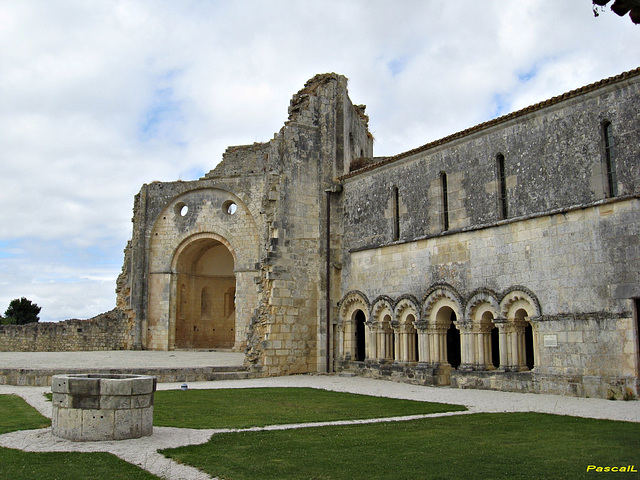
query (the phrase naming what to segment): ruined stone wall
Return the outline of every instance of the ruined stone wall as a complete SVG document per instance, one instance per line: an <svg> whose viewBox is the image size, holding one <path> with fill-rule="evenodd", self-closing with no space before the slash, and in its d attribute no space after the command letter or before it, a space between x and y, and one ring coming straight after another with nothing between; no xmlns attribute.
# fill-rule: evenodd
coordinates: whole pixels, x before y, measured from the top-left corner
<svg viewBox="0 0 640 480"><path fill-rule="evenodd" d="M265 296L258 317L259 326L254 333L250 355L255 363L263 362L265 372L269 374L301 373L325 370L326 361L326 222L326 189L331 187L336 177L342 174L356 151L370 154L372 146L362 108L352 106L346 91L346 78L333 74L315 76L293 97L289 110L289 119L274 140L278 145L277 184L270 198L267 220L269 240L266 257L262 265L263 274L260 285Z"/></svg>
<svg viewBox="0 0 640 480"><path fill-rule="evenodd" d="M175 337L180 295L179 275L191 275L195 273L181 270L180 258L197 261L197 249L221 243L233 254L236 285L236 350L246 349L248 362L267 374L301 373L316 371L324 366L326 330L320 319L325 319L326 245L326 189L331 187L338 176L344 174L355 156L372 156L372 143L363 106L354 107L346 94L347 79L337 74L323 74L313 78L292 98L287 123L268 143L228 148L220 164L200 180L191 182L154 183L144 186L135 201L132 239L126 250L123 272L118 282L118 302L135 321L137 348L171 349L176 347ZM182 311L198 311L198 292L189 292L188 303ZM231 201L237 209L232 215L226 209Z"/></svg>
<svg viewBox="0 0 640 480"><path fill-rule="evenodd" d="M126 315L121 311L116 309L88 320L69 320L57 323L33 323L25 325L0 325L0 351L39 351L78 351L117 350L130 349L133 345L132 327L127 321Z"/></svg>

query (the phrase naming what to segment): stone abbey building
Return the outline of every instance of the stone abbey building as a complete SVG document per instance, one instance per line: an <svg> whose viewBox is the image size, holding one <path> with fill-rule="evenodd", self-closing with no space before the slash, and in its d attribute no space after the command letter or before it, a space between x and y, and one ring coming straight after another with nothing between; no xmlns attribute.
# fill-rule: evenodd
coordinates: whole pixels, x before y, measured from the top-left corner
<svg viewBox="0 0 640 480"><path fill-rule="evenodd" d="M125 250L125 263L117 286L118 308L126 313L130 330L127 347L138 349L229 349L246 352L246 362L263 375L342 371L424 384L622 398L639 394L640 227L640 72L637 68L392 157L376 159L364 106L350 102L346 78L336 74L316 75L291 100L288 120L270 142L228 148L218 166L199 180L145 184L135 199L132 239Z"/></svg>

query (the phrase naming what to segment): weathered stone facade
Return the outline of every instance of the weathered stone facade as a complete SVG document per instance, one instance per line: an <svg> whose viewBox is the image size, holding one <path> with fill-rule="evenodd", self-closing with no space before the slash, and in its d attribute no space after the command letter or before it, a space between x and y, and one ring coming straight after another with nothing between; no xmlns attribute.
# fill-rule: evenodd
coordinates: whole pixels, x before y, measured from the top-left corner
<svg viewBox="0 0 640 480"><path fill-rule="evenodd" d="M595 84L342 176L344 217L342 299L337 331L338 368L357 368L363 375L396 377L437 384L621 398L638 395L638 309L640 294L640 165L638 145L640 130L640 70ZM368 340L359 346L358 336Z"/></svg>
<svg viewBox="0 0 640 480"><path fill-rule="evenodd" d="M265 375L346 370L364 375L427 384L621 398L638 396L640 273L640 72L639 68L389 158L375 158L364 107L350 103L346 78L335 74L316 75L292 99L286 124L269 142L228 148L220 165L197 181L145 184L135 199L132 239L126 247L124 267L117 286L117 306L129 327L131 349L224 348L246 352L246 364Z"/></svg>
<svg viewBox="0 0 640 480"><path fill-rule="evenodd" d="M135 203L133 237L126 250L125 266L118 283L118 303L136 322L135 347L153 349L196 348L230 348L247 351L247 362L266 374L304 373L322 370L326 362L326 325L317 319L326 317L326 222L325 190L331 188L354 157L372 157L372 141L362 107L353 106L347 97L346 78L335 74L317 75L292 99L287 123L270 142L229 148L218 166L201 179L193 182L154 183L143 187ZM333 302L337 301L339 290L336 283Z"/></svg>

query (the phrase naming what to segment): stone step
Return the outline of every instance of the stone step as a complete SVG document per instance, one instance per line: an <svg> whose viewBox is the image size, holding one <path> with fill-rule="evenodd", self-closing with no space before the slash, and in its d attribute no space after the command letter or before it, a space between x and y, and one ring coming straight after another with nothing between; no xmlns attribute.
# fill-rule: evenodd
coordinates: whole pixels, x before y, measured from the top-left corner
<svg viewBox="0 0 640 480"><path fill-rule="evenodd" d="M159 383L208 381L245 379L258 377L256 373L251 372L243 365L231 366L187 367L182 368L162 367L128 368L72 368L62 369L58 368L44 369L0 369L0 384L23 386L46 386L51 385L51 379L52 375L73 374L131 374L156 376Z"/></svg>

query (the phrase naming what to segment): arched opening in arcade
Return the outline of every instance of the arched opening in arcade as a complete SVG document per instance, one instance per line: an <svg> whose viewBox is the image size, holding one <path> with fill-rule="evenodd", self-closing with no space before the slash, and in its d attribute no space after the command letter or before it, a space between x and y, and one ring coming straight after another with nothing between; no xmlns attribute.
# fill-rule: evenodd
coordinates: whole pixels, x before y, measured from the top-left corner
<svg viewBox="0 0 640 480"><path fill-rule="evenodd" d="M210 348L232 349L235 339L235 302L236 280L234 272L234 257L228 248L221 242L212 238L201 238L187 245L179 254L176 264L176 296L175 348L193 349Z"/></svg>
<svg viewBox="0 0 640 480"><path fill-rule="evenodd" d="M524 365L531 371L534 367L534 348L533 331L531 323L527 319L527 312L523 309L518 309L515 313L515 319L517 323L523 326L523 335L522 333L523 340L521 345L519 345L521 362L524 361Z"/></svg>
<svg viewBox="0 0 640 480"><path fill-rule="evenodd" d="M366 341L365 343L366 333L365 328L366 316L362 310L358 309L354 314L355 328L355 353L354 357L355 361L364 361L366 355L365 351Z"/></svg>
<svg viewBox="0 0 640 480"><path fill-rule="evenodd" d="M461 363L461 353L460 332L454 323L458 319L455 312L450 306L444 306L437 311L437 323L446 327L446 361L450 364L452 368L457 369Z"/></svg>

